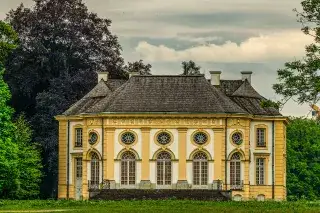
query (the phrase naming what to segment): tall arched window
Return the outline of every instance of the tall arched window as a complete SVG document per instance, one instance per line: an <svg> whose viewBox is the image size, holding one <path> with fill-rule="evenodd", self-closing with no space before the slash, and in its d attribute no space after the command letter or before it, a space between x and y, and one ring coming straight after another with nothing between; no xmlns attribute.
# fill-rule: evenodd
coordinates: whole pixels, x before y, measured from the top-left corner
<svg viewBox="0 0 320 213"><path fill-rule="evenodd" d="M203 152L199 152L195 154L193 158L193 184L196 185L207 185L208 183L208 160L207 155Z"/></svg>
<svg viewBox="0 0 320 213"><path fill-rule="evenodd" d="M240 153L236 152L238 153L234 153L231 157L230 164L230 181L231 189L239 189L237 188L241 187L241 158Z"/></svg>
<svg viewBox="0 0 320 213"><path fill-rule="evenodd" d="M124 185L134 185L136 181L136 160L135 156L132 152L128 151L122 154L121 163L121 184Z"/></svg>
<svg viewBox="0 0 320 213"><path fill-rule="evenodd" d="M97 153L93 153L91 156L91 185L99 185L99 157Z"/></svg>
<svg viewBox="0 0 320 213"><path fill-rule="evenodd" d="M164 152L160 152L157 157L157 184L160 185L171 185L172 167L171 161L171 157L170 153L166 152L162 151Z"/></svg>

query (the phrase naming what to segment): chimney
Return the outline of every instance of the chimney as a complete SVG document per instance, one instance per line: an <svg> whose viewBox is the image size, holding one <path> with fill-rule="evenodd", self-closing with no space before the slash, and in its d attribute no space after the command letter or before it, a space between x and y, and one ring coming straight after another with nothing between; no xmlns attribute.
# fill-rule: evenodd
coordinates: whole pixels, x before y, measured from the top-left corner
<svg viewBox="0 0 320 213"><path fill-rule="evenodd" d="M220 79L221 71L210 71L211 77L211 85L218 86L220 86Z"/></svg>
<svg viewBox="0 0 320 213"><path fill-rule="evenodd" d="M97 72L98 76L98 84L101 80L102 79L106 82L108 80L109 72Z"/></svg>
<svg viewBox="0 0 320 213"><path fill-rule="evenodd" d="M140 72L129 72L129 80L132 76L136 76L140 74Z"/></svg>
<svg viewBox="0 0 320 213"><path fill-rule="evenodd" d="M242 76L242 81L245 81L247 79L250 84L251 84L251 79L252 71L243 71L241 72Z"/></svg>

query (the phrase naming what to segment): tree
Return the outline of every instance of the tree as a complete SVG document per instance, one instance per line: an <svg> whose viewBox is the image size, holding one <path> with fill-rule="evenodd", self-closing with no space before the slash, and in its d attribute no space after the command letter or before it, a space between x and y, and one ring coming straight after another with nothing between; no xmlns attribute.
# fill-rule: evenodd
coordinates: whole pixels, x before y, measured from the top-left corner
<svg viewBox="0 0 320 213"><path fill-rule="evenodd" d="M17 130L15 133L15 140L17 144L18 148L18 165L17 167L19 171L19 187L16 194L16 198L21 199L33 199L38 198L40 191L41 175L42 177L41 170L42 167L41 162L41 155L40 150L38 144L32 142L32 131L29 124L25 119L24 115L20 115L16 121L15 120L15 125Z"/></svg>
<svg viewBox="0 0 320 213"><path fill-rule="evenodd" d="M291 120L287 128L287 185L288 199L293 200L304 198L310 200L319 199L320 197L320 149L320 127L319 122L308 119L296 118Z"/></svg>
<svg viewBox="0 0 320 213"><path fill-rule="evenodd" d="M0 63L3 65L8 56L12 51L12 50L16 48L18 41L18 37L16 33L12 28L11 26L0 20Z"/></svg>
<svg viewBox="0 0 320 213"><path fill-rule="evenodd" d="M0 63L0 116L0 198L14 197L19 186L19 182L18 157L18 148L13 139L15 128L11 120L11 117L13 113L13 108L9 107L7 103L10 98L10 93L7 84L4 82L3 77L4 70L2 68Z"/></svg>
<svg viewBox="0 0 320 213"><path fill-rule="evenodd" d="M90 13L81 0L34 0L35 6L30 9L21 5L15 10L9 12L7 20L19 34L20 45L10 56L6 66L7 70L6 79L12 92L12 103L18 114L25 111L27 119L31 120L31 124L34 131L34 141L40 142L43 148L43 160L45 176L42 185L43 197L56 196L55 190L57 186L57 162L58 124L52 116L62 113L72 104L84 96L96 83L96 71L109 71L112 78L126 78L123 69L123 59L120 54L121 49L116 36L111 34L109 28L112 22L108 19L99 18L95 13Z"/></svg>
<svg viewBox="0 0 320 213"><path fill-rule="evenodd" d="M9 25L1 21L0 22L0 110L0 176L0 198L14 197L15 194L19 186L19 182L18 177L19 177L18 164L18 148L14 141L14 137L15 127L11 120L13 112L12 108L8 106L8 101L10 100L11 96L8 86L4 81L3 77L4 71L3 65L7 57L10 53L16 46L16 34Z"/></svg>
<svg viewBox="0 0 320 213"><path fill-rule="evenodd" d="M192 60L188 61L183 61L182 64L183 74L181 75L199 75L200 73L200 71L201 67L196 65L197 64L193 61Z"/></svg>
<svg viewBox="0 0 320 213"><path fill-rule="evenodd" d="M138 60L140 61L132 62L128 62L128 65L125 66L124 69L126 72L139 72L140 75L151 75L151 70L152 66L149 64L145 64L144 65L143 60Z"/></svg>
<svg viewBox="0 0 320 213"><path fill-rule="evenodd" d="M320 83L320 74L319 76L320 63L320 1L316 0L304 0L301 4L304 12L299 12L295 10L297 14L298 20L302 25L302 30L304 33L313 37L315 43L311 44L306 47L306 56L301 60L297 60L290 62L285 63L285 68L278 70L278 78L280 82L272 86L276 93L282 95L284 99L284 102L292 98L298 98L296 100L299 104L306 103L315 103L319 101Z"/></svg>

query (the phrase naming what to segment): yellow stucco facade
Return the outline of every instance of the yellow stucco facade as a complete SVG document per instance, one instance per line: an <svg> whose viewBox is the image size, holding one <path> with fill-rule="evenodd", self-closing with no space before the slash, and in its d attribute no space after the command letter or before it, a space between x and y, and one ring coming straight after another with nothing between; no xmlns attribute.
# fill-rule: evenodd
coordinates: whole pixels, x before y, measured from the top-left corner
<svg viewBox="0 0 320 213"><path fill-rule="evenodd" d="M99 183L98 188L106 179L110 184L110 188L125 188L148 189L166 188L173 189L202 189L215 190L215 181L222 180L222 190L232 190L233 199L249 200L254 199L265 200L269 199L280 200L286 200L286 129L287 119L283 117L269 117L231 115L197 114L99 114L94 115L67 116L57 116L56 118L59 122L59 174L58 195L59 199L89 199L89 188L95 178ZM257 128L262 128L264 133L265 147L257 147ZM167 132L171 140L166 144L161 144L156 140L160 132ZM75 132L75 128L82 128L82 147L75 147L75 140L78 140ZM193 139L196 132L204 133L206 142L202 144ZM122 135L127 132L132 132L135 140L127 144L121 141L127 138ZM164 152L171 156L168 161L157 160L157 155ZM89 133L94 131L97 136L94 143L89 141ZM132 153L133 159L125 160L123 155L128 152ZM204 158L199 160L195 157L199 153L203 153ZM161 167L161 162L168 162L165 167ZM241 136L241 141L235 140L237 136ZM195 177L199 174L200 180Z"/></svg>

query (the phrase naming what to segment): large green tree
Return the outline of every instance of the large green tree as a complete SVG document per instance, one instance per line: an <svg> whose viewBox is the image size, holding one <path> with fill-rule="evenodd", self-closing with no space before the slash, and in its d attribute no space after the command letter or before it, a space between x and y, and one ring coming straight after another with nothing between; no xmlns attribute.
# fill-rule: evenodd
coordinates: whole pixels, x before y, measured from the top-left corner
<svg viewBox="0 0 320 213"><path fill-rule="evenodd" d="M7 72L5 77L12 92L12 104L18 113L25 112L26 116L31 122L34 133L34 141L38 141L42 146L42 152L45 176L42 185L42 192L45 197L56 196L57 182L57 163L58 125L53 116L60 114L76 101L84 96L96 83L96 71L109 71L111 78L125 78L126 74L123 70L124 64L121 54L121 49L117 37L110 32L111 20L98 17L96 13L89 12L85 4L80 0L34 0L35 4L33 8L26 8L22 5L8 13L7 20L19 34L20 45L10 56L6 64Z"/></svg>
<svg viewBox="0 0 320 213"><path fill-rule="evenodd" d="M190 60L191 61L183 61L181 65L182 65L182 71L183 71L182 75L199 75L200 73L200 71L201 67L197 65L194 61Z"/></svg>
<svg viewBox="0 0 320 213"><path fill-rule="evenodd" d="M10 100L11 96L8 86L3 78L4 72L4 64L7 57L10 53L16 46L16 42L17 36L10 26L2 21L0 21L0 197L14 197L14 196L19 186L18 153L18 146L14 142L15 125L12 122L13 109L8 105L8 101Z"/></svg>
<svg viewBox="0 0 320 213"><path fill-rule="evenodd" d="M288 199L295 200L303 198L310 200L319 199L320 197L320 128L319 121L309 120L311 119L294 118L296 119L291 119L287 129L287 187Z"/></svg>
<svg viewBox="0 0 320 213"><path fill-rule="evenodd" d="M306 49L306 55L303 59L285 63L285 68L278 70L278 78L280 82L273 85L273 87L276 93L282 95L285 101L286 101L294 97L299 104L306 103L316 103L319 101L320 83L320 77L319 73L320 65L320 0L306 0L301 3L302 7L302 11L295 10L297 14L298 20L302 25L302 31L307 35L314 37L314 43L307 46Z"/></svg>
<svg viewBox="0 0 320 213"><path fill-rule="evenodd" d="M0 198L13 197L15 195L19 185L18 155L18 146L14 142L14 136L15 128L12 122L11 117L13 113L13 109L7 105L10 98L10 92L6 83L4 82L3 77L4 70L0 62L0 125Z"/></svg>
<svg viewBox="0 0 320 213"><path fill-rule="evenodd" d="M32 142L32 131L29 124L23 115L20 115L14 123L16 127L15 136L14 140L17 144L18 148L18 165L17 167L19 171L19 187L15 197L19 199L31 199L38 198L40 191L40 186L42 174L41 171L42 166L41 163L41 154L39 144Z"/></svg>
<svg viewBox="0 0 320 213"><path fill-rule="evenodd" d="M15 123L12 122L12 118L14 110L8 106L8 101L10 100L11 96L8 86L3 79L4 70L3 65L10 54L17 46L18 42L18 36L11 26L0 20L0 101L0 181L0 198L16 198L25 199L36 198L39 194L39 186L41 174L41 164L40 152L31 141L31 130L23 116L20 116Z"/></svg>

